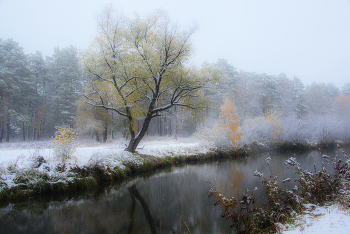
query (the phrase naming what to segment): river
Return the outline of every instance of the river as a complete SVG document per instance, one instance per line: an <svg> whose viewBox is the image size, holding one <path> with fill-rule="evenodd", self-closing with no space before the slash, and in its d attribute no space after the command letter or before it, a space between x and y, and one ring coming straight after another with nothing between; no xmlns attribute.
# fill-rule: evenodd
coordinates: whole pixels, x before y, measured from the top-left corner
<svg viewBox="0 0 350 234"><path fill-rule="evenodd" d="M314 170L314 163L319 171L325 159L321 157L325 154L332 157L336 155L341 156L340 150L331 151L313 151L305 153L266 153L238 159L223 160L194 164L184 164L156 171L149 175L136 177L118 184L112 185L95 194L88 194L73 197L59 196L50 199L40 198L17 203L4 204L0 209L0 233L137 233L230 233L230 222L221 218L222 209L218 206L214 207L215 198L208 198L208 190L213 186L220 190L224 196L240 198L247 189L254 194L258 203L263 203L265 198L265 192L259 179L253 176L255 170L263 173L267 177L271 176L271 171L281 179L295 177L293 169L287 169L284 164L285 160L291 157L295 157L303 169ZM271 169L267 166L266 157L271 157ZM327 167L331 169L331 165L326 163Z"/></svg>

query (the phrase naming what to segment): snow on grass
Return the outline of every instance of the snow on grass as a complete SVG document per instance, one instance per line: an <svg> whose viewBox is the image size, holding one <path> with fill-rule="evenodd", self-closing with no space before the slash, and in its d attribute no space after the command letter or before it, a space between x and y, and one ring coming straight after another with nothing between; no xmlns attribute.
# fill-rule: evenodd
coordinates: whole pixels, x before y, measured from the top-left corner
<svg viewBox="0 0 350 234"><path fill-rule="evenodd" d="M346 234L350 233L350 210L345 210L336 205L325 206L321 207L313 205L308 205L308 211L305 212L305 214L298 216L295 224L290 226L285 225L284 229L290 229L282 232L285 234L297 234L301 233L305 234L314 233L322 234L331 233Z"/></svg>
<svg viewBox="0 0 350 234"><path fill-rule="evenodd" d="M142 158L137 154L133 154L129 152L125 151L126 145L126 141L119 141L100 144L84 141L78 147L72 157L64 162L65 169L61 172L56 169L64 164L55 156L51 142L21 143L12 143L0 144L0 182L7 184L8 188L15 185L14 181L20 174L25 179L31 179L30 174L37 173L38 175L45 174L52 178L62 179L70 177L69 170L71 168L77 167L81 168L96 165L106 168L108 167L112 168L117 167L123 169L125 163L131 162L135 164L142 164ZM205 153L210 150L208 144L205 145L193 139L189 139L185 138L177 140L169 138L157 138L153 139L149 138L141 142L137 151L138 153L157 157L191 155ZM42 158L44 162L38 162L38 158Z"/></svg>
<svg viewBox="0 0 350 234"><path fill-rule="evenodd" d="M144 154L153 156L157 157L172 156L193 155L201 153L206 153L209 151L209 147L199 143L200 142L189 139L182 139L180 140L173 140L163 141L159 140L149 141L140 144L139 148L137 150L140 154Z"/></svg>

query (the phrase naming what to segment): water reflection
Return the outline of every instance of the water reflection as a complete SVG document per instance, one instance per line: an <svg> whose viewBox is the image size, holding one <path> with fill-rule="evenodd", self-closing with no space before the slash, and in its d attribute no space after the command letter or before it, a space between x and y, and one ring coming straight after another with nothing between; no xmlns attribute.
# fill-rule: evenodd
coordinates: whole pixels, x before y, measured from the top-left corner
<svg viewBox="0 0 350 234"><path fill-rule="evenodd" d="M319 170L322 166L322 154L333 156L339 152L312 152L300 155L294 154L275 155L263 154L245 159L227 160L195 165L185 165L161 171L147 178L142 177L131 180L121 185L117 185L106 188L102 193L77 199L66 199L62 201L38 202L28 202L21 204L9 204L5 207L0 209L0 233L190 233L215 233L229 233L229 222L220 218L221 208L213 206L214 198L208 198L208 189L214 185L227 197L240 197L247 188L256 195L257 202L263 202L265 194L259 179L253 176L253 172L257 170L266 176L270 176L270 171L265 161L268 156L272 157L271 166L273 173L282 179L294 176L294 171L286 168L283 162L290 157L296 157L304 169L313 170L315 164ZM205 181L211 181L211 186ZM258 190L254 191L255 186Z"/></svg>
<svg viewBox="0 0 350 234"><path fill-rule="evenodd" d="M134 224L134 217L136 205L135 203L137 198L144 212L144 214L148 223L150 230L151 233L154 234L156 233L156 229L155 224L150 212L149 208L147 204L137 189L135 184L128 188L130 195L130 197L132 201L130 213L130 225L128 231L128 233L132 233L132 231Z"/></svg>

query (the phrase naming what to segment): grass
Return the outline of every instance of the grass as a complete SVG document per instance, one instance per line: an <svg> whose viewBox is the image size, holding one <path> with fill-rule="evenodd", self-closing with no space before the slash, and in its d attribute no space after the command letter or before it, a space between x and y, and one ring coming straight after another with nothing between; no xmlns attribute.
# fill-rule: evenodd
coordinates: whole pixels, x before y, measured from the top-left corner
<svg viewBox="0 0 350 234"><path fill-rule="evenodd" d="M73 193L77 191L95 191L109 183L122 181L130 177L151 172L157 169L185 163L191 163L202 162L221 159L239 157L244 157L259 152L254 147L244 146L238 149L224 149L203 153L187 155L177 155L161 157L157 157L135 153L133 159L126 162L122 165L113 167L105 166L97 162L93 162L89 165L82 168L77 166L73 167L68 167L63 163L57 165L56 168L50 169L55 171L54 175L49 175L34 168L26 171L21 171L17 168L16 163L12 165L7 169L12 173L17 174L14 180L15 184L9 188L6 184L2 184L0 179L0 201L6 201L20 199L27 197L33 197L39 194L62 194Z"/></svg>
<svg viewBox="0 0 350 234"><path fill-rule="evenodd" d="M69 167L63 163L58 164L54 169L54 174L50 176L46 172L41 172L37 169L33 168L26 170L19 170L14 163L9 169L11 173L16 174L13 185L9 187L4 183L0 183L0 201L12 201L34 197L40 194L67 194L77 192L90 192L95 191L109 183L122 181L130 177L155 171L156 169L168 167L185 163L198 162L233 157L242 156L242 151L234 151L218 152L209 152L205 154L197 154L181 156L180 155L170 156L166 156L161 158L148 155L144 155L135 153L133 159L125 163L120 167L116 166L112 168L108 166L106 167L97 163L92 163L88 166L81 168L77 166ZM33 158L34 162L37 159Z"/></svg>

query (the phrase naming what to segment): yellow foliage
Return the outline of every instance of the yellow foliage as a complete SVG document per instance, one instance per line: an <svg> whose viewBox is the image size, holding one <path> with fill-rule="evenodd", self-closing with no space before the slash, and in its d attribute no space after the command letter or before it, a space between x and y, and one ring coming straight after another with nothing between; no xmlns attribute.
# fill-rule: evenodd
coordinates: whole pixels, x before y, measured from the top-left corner
<svg viewBox="0 0 350 234"><path fill-rule="evenodd" d="M220 108L221 110L221 115L219 121L215 123L213 128L217 135L227 134L228 138L231 140L232 146L235 146L236 142L240 139L243 134L244 133L238 132L239 128L239 126L238 122L239 118L236 114L236 108L232 101L228 98L225 98Z"/></svg>
<svg viewBox="0 0 350 234"><path fill-rule="evenodd" d="M147 17L141 17L135 13L134 18L125 18L118 16L109 4L98 19L99 34L89 48L82 53L81 62L87 74L91 74L99 78L88 84L90 88L89 93L93 90L98 92L103 100L108 100L108 106L115 108L126 114L128 108L133 118L140 119L147 115L149 106L148 101L155 91L158 95L156 107L163 106L174 93L177 101L181 100L188 105L198 104L196 98L202 100L200 88L189 91L188 87L199 87L211 80L217 80L220 76L218 71L208 66L201 69L191 66L186 66L189 62L193 49L189 39L193 32L179 32L174 25L169 24L169 20L164 12L158 11ZM179 87L187 89L180 92Z"/></svg>
<svg viewBox="0 0 350 234"><path fill-rule="evenodd" d="M171 23L165 13L161 11L157 11L147 17L142 17L136 14L132 17L123 17L115 13L113 9L109 4L98 18L98 34L91 46L81 54L81 62L90 82L86 82L86 90L84 96L84 101L92 106L105 108L126 117L131 137L135 138L137 130L141 131L138 136L142 138L147 129L148 124L143 124L138 127L136 121L149 121L153 118L160 115L160 113L174 107L189 108L193 117L203 117L203 111L209 104L209 100L203 93L202 88L209 82L218 80L221 76L217 69L209 66L198 68L190 65L193 47L190 39L196 28L185 31L180 31L176 25ZM135 146L132 139L129 144L133 145L130 149Z"/></svg>
<svg viewBox="0 0 350 234"><path fill-rule="evenodd" d="M54 136L52 143L54 146L54 151L57 157L60 157L63 161L70 158L74 153L76 151L77 145L79 139L76 133L69 126L67 127L62 127L60 128L58 133Z"/></svg>
<svg viewBox="0 0 350 234"><path fill-rule="evenodd" d="M272 126L273 130L272 132L272 136L274 140L278 139L282 131L282 127L280 122L280 118L282 114L282 112L280 111L272 110L268 110L265 114L265 124Z"/></svg>

